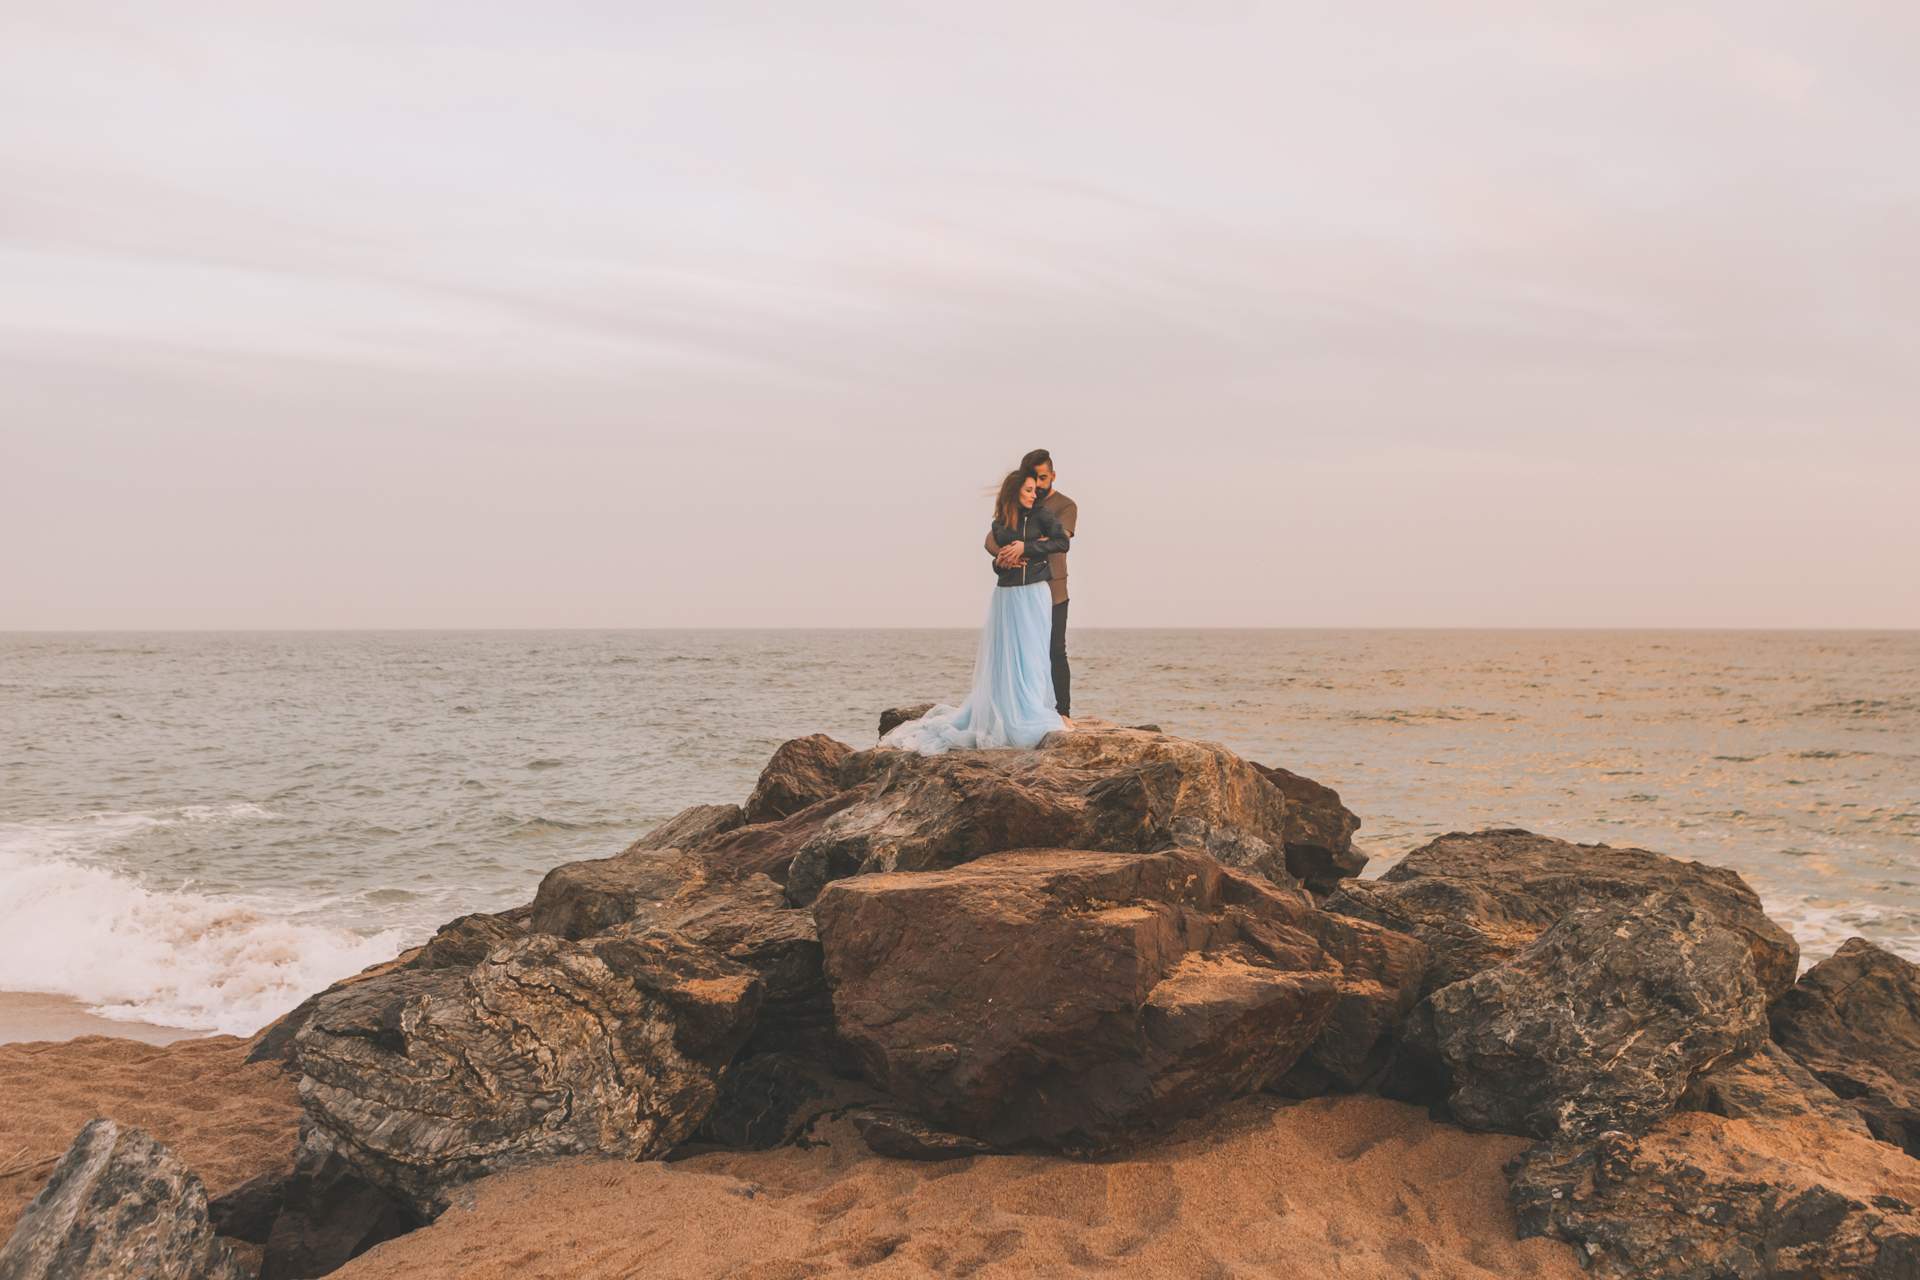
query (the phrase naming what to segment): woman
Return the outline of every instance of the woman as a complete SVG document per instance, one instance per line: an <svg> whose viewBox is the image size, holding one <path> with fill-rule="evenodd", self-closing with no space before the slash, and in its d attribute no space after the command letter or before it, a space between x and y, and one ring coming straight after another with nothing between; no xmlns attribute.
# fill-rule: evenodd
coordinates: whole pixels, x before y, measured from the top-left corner
<svg viewBox="0 0 1920 1280"><path fill-rule="evenodd" d="M995 569L998 581L978 649L971 693L959 708L938 705L920 719L899 726L880 740L882 745L933 755L950 749L1021 748L1034 747L1047 732L1073 726L1056 713L1049 653L1051 626L1050 555L1069 551L1069 539L1051 511L1035 504L1037 477L1031 469L1010 472L1000 486L994 509L993 538L1002 548L1020 544L1019 558L1011 567Z"/></svg>

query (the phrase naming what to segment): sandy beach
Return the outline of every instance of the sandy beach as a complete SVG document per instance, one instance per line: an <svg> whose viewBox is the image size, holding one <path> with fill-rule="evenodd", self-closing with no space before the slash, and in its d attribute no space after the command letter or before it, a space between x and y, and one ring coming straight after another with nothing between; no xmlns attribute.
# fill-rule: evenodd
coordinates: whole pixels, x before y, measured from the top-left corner
<svg viewBox="0 0 1920 1280"><path fill-rule="evenodd" d="M720 1151L635 1163L579 1158L478 1182L434 1225L376 1248L334 1274L346 1279L667 1276L686 1279L785 1280L858 1271L878 1277L1104 1275L1179 1280L1229 1276L1460 1277L1572 1277L1580 1272L1567 1245L1538 1240L1516 1243L1501 1165L1527 1142L1431 1124L1421 1110L1363 1095L1294 1104L1259 1094L1118 1159L1088 1162L1043 1155L979 1157L929 1164L875 1157L843 1118L818 1124L809 1146L754 1153ZM263 1172L289 1167L299 1120L293 1080L271 1066L243 1066L247 1041L221 1036L158 1047L130 1040L85 1037L65 1042L0 1045L0 1142L26 1162L58 1154L85 1121L101 1114L144 1128L177 1149L215 1194ZM0 1234L6 1232L44 1181L49 1161L0 1180Z"/></svg>
<svg viewBox="0 0 1920 1280"><path fill-rule="evenodd" d="M62 1041L84 1036L101 1036L128 1039L155 1045L168 1045L178 1041L206 1037L207 1032L136 1022L125 1022L96 1016L81 1002L65 996L36 993L0 992L0 1044L42 1041Z"/></svg>

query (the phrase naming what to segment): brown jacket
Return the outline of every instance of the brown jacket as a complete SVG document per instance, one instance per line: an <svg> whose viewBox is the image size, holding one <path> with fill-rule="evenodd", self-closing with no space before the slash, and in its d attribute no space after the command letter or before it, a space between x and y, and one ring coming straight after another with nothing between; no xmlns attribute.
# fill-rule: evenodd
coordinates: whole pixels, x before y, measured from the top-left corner
<svg viewBox="0 0 1920 1280"><path fill-rule="evenodd" d="M1069 538L1077 537L1077 504L1054 489L1040 503L1057 517ZM1067 552L1049 556L1052 602L1057 605L1069 599L1067 577ZM985 548L990 555L997 556L1000 549L990 530L985 541Z"/></svg>

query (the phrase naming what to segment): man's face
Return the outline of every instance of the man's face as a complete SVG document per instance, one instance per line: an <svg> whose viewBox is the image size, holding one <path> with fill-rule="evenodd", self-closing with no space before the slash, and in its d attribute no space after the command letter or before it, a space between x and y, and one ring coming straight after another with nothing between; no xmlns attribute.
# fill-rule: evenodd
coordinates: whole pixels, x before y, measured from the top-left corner
<svg viewBox="0 0 1920 1280"><path fill-rule="evenodd" d="M1055 474L1052 464L1047 462L1042 462L1035 466L1034 471L1037 478L1038 495L1043 497L1050 493L1054 482Z"/></svg>

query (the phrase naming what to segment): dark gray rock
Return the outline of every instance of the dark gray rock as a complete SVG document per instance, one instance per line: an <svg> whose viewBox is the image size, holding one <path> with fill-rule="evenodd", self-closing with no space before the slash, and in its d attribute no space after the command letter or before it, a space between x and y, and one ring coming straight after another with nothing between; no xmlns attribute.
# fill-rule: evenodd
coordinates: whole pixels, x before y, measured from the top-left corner
<svg viewBox="0 0 1920 1280"><path fill-rule="evenodd" d="M1806 1166L1791 1165L1760 1151L1742 1148L1735 1134L1707 1131L1656 1132L1639 1139L1617 1132L1582 1141L1546 1141L1518 1155L1506 1168L1520 1239L1544 1237L1574 1245L1582 1266L1609 1280L1898 1280L1920 1275L1920 1214L1904 1201L1886 1195L1849 1193Z"/></svg>
<svg viewBox="0 0 1920 1280"><path fill-rule="evenodd" d="M208 1210L210 1222L217 1235L257 1244L266 1244L272 1227L284 1204L291 1174L283 1171L274 1171L257 1176L209 1200Z"/></svg>
<svg viewBox="0 0 1920 1280"><path fill-rule="evenodd" d="M813 1105L829 1095L808 1062L779 1052L745 1057L728 1068L720 1082L716 1101L698 1137L706 1141L746 1150L767 1150L791 1142L811 1117Z"/></svg>
<svg viewBox="0 0 1920 1280"><path fill-rule="evenodd" d="M527 905L502 914L472 914L459 917L441 926L430 941L403 959L403 967L411 969L470 968L481 961L494 948L527 934L532 908Z"/></svg>
<svg viewBox="0 0 1920 1280"><path fill-rule="evenodd" d="M1771 1000L1792 986L1800 958L1797 943L1765 914L1757 896L1735 872L1639 849L1576 844L1515 829L1447 834L1412 853L1374 882L1345 882L1325 903L1326 908L1417 936L1436 953L1433 987L1460 980L1518 953L1578 902L1634 903L1661 892L1678 892L1748 944L1755 973Z"/></svg>
<svg viewBox="0 0 1920 1280"><path fill-rule="evenodd" d="M878 725L878 736L883 738L899 725L920 719L937 704L930 701L921 703L884 710L880 715Z"/></svg>
<svg viewBox="0 0 1920 1280"><path fill-rule="evenodd" d="M500 948L469 973L448 970L393 974L324 999L296 1040L307 1144L317 1152L336 1151L367 1182L429 1220L445 1207L451 1187L472 1178L552 1156L593 1153L636 1160L660 1154L694 1133L711 1108L719 1075L747 1038L764 989L755 971L669 932L570 941L539 933Z"/></svg>
<svg viewBox="0 0 1920 1280"><path fill-rule="evenodd" d="M278 1212L265 1239L260 1280L309 1280L328 1275L377 1245L424 1225L424 1219L410 1207L374 1187L340 1156L324 1146L309 1143L300 1148L292 1174L285 1179Z"/></svg>
<svg viewBox="0 0 1920 1280"><path fill-rule="evenodd" d="M1403 1023L1395 1059L1381 1092L1408 1101L1445 1102L1453 1119L1470 1130L1582 1139L1609 1130L1639 1132L1673 1111L1698 1075L1757 1050L1766 1037L1765 993L1754 976L1748 944L1681 893L1671 891L1631 904L1609 902L1576 906L1513 959L1430 994Z"/></svg>
<svg viewBox="0 0 1920 1280"><path fill-rule="evenodd" d="M984 1155L1005 1154L1008 1150L962 1135L940 1131L910 1113L887 1109L863 1109L853 1112L849 1117L869 1149L883 1157L924 1162L936 1162Z"/></svg>
<svg viewBox="0 0 1920 1280"><path fill-rule="evenodd" d="M747 819L742 806L731 804L712 805L704 804L690 807L644 835L622 852L629 853L675 849L695 851L721 836L744 825Z"/></svg>
<svg viewBox="0 0 1920 1280"><path fill-rule="evenodd" d="M747 824L776 823L840 793L839 766L855 749L822 733L787 741L778 748L761 773L744 810Z"/></svg>
<svg viewBox="0 0 1920 1280"><path fill-rule="evenodd" d="M866 786L864 798L828 819L795 855L785 881L790 901L806 906L827 883L860 873L946 869L998 851L1037 848L1146 852L1171 842L1176 819L1192 819L1204 828L1229 828L1278 848L1287 801L1252 765L1221 746L1121 728L1092 727L1049 735L1034 751L958 751L930 757L890 750L854 753L842 766L841 784Z"/></svg>
<svg viewBox="0 0 1920 1280"><path fill-rule="evenodd" d="M1777 1044L1769 1041L1750 1057L1724 1064L1698 1077L1681 1100L1681 1109L1707 1112L1721 1117L1765 1123L1812 1118L1870 1140L1874 1136L1856 1109L1841 1100Z"/></svg>
<svg viewBox="0 0 1920 1280"><path fill-rule="evenodd" d="M1359 876L1370 859L1352 847L1352 837L1363 821L1342 803L1336 790L1285 769L1257 764L1253 765L1288 801L1281 842L1289 873L1319 896L1331 891L1343 879Z"/></svg>
<svg viewBox="0 0 1920 1280"><path fill-rule="evenodd" d="M645 909L682 901L697 895L708 884L709 868L703 856L672 848L656 850L631 849L612 858L563 864L546 873L537 891L529 923L531 932L577 940L633 919Z"/></svg>
<svg viewBox="0 0 1920 1280"><path fill-rule="evenodd" d="M84 1125L0 1250L0 1280L240 1280L251 1275L238 1265L229 1246L219 1241L209 1220L207 1196L198 1177L166 1147L141 1131L101 1117Z"/></svg>
<svg viewBox="0 0 1920 1280"><path fill-rule="evenodd" d="M1353 1045L1393 1020L1378 1004L1398 1005L1416 993L1424 950L1404 937L1315 911L1304 894L1225 868L1203 853L1175 848L1144 855L1051 850L993 855L948 871L860 876L828 885L815 907L842 1038L855 1052L870 1083L901 1100L935 1128L997 1147L1036 1142L1072 1150L1101 1150L1260 1086L1287 1070L1316 1044L1336 1013L1359 1015L1330 1060L1345 1063ZM1316 929L1343 936L1351 970L1321 946ZM1391 957L1382 974L1360 972L1368 957Z"/></svg>
<svg viewBox="0 0 1920 1280"><path fill-rule="evenodd" d="M1862 1118L1875 1137L1920 1158L1920 968L1858 937L1847 940L1835 955L1811 967L1771 1011L1772 1038Z"/></svg>

